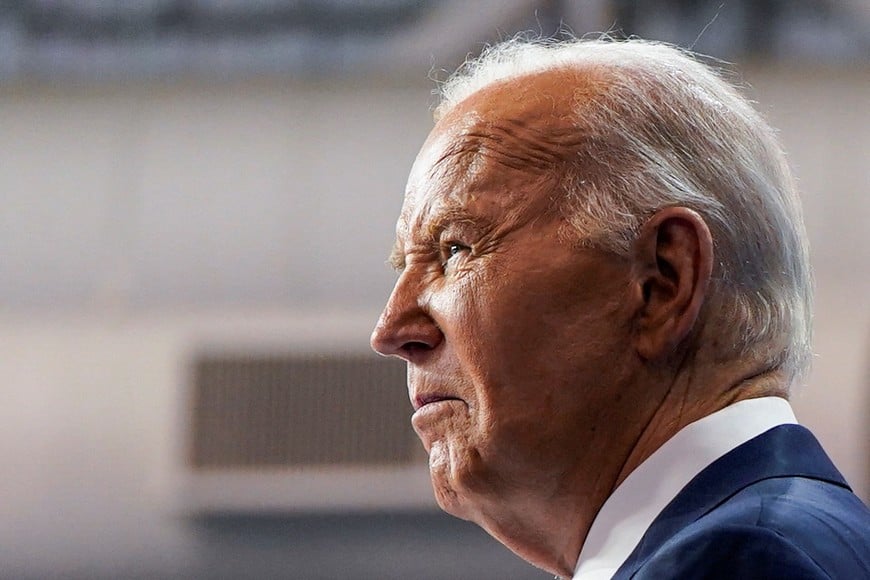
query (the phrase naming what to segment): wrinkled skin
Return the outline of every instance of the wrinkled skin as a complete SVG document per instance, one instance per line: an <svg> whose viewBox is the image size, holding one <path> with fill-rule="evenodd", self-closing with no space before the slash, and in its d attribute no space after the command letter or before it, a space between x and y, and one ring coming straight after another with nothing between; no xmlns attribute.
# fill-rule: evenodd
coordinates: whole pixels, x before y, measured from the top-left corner
<svg viewBox="0 0 870 580"><path fill-rule="evenodd" d="M612 485L622 461L602 470L614 447L626 449L637 434L624 430L624 416L632 412L623 395L630 378L632 352L626 346L631 316L625 310L629 265L597 250L575 248L560 236L565 224L551 202L556 161L563 153L558 143L528 150L538 134L557 121L541 114L542 97L521 104L514 93L486 92L470 99L439 122L422 149L411 173L397 232L394 260L402 272L372 339L377 351L407 358L409 393L414 404L435 396L449 399L424 405L415 412L412 422L430 456L430 465L437 501L449 513L478 522L497 537L514 535L539 508L540 500L529 501L529 489L558 508L561 496L578 493L599 496L603 492L576 482L604 481L603 489ZM580 530L566 530L565 543L577 544ZM601 502L599 497L589 497L589 506Z"/></svg>
<svg viewBox="0 0 870 580"><path fill-rule="evenodd" d="M577 71L555 71L496 84L475 93L439 120L417 157L408 182L392 260L401 274L371 338L373 349L408 361L408 389L415 411L411 422L427 451L436 499L444 511L477 523L525 559L553 573L570 577L587 531L598 510L622 478L678 428L711 409L693 403L691 385L676 380L677 373L656 364L692 329L703 298L712 260L708 231L696 214L678 207L655 221L641 237L634 258L624 258L566 241L566 225L554 202L561 161L570 157L578 139L565 114L584 91L565 92L564 86L593 88ZM661 260L674 260L665 275L656 269ZM697 373L692 378L707 381L710 377ZM679 407L679 415L661 411Z"/></svg>

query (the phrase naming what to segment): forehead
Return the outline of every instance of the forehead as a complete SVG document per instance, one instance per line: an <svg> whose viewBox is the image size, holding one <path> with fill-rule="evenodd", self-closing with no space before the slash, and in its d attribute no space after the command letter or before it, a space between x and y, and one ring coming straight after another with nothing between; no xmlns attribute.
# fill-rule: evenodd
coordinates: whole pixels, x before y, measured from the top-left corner
<svg viewBox="0 0 870 580"><path fill-rule="evenodd" d="M564 167L584 138L584 132L579 128L575 113L576 105L594 89L588 74L566 69L532 74L490 85L473 94L448 111L438 122L421 149L410 174L399 228L411 228L425 216L438 209L483 209L488 212L517 210L521 207L546 205Z"/></svg>

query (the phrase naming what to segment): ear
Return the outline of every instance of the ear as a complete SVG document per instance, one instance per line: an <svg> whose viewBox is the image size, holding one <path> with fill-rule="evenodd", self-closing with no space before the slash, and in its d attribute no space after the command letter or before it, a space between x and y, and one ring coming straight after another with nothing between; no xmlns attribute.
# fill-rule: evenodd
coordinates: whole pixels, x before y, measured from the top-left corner
<svg viewBox="0 0 870 580"><path fill-rule="evenodd" d="M707 293L712 270L713 252L712 238L709 229L701 216L693 210L682 207L669 207L659 211L645 223L633 247L632 258L632 280L637 306L635 332L635 349L644 360L655 360L667 356L689 335L697 319Z"/></svg>

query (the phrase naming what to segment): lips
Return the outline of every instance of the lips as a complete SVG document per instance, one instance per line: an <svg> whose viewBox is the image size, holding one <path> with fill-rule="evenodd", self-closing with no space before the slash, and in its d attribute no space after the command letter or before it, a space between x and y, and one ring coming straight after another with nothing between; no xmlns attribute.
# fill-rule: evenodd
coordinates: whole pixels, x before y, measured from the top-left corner
<svg viewBox="0 0 870 580"><path fill-rule="evenodd" d="M452 400L462 400L457 397L443 394L422 394L414 397L413 402L413 406L415 411L427 405L443 401Z"/></svg>

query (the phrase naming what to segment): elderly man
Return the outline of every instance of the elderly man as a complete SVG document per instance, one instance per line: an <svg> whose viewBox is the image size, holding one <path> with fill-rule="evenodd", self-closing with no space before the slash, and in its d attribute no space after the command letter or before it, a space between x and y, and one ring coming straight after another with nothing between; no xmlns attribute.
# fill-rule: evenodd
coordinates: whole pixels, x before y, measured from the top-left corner
<svg viewBox="0 0 870 580"><path fill-rule="evenodd" d="M708 68L676 49L647 42L575 41L551 44L513 41L492 48L446 83L434 128L411 169L391 261L401 274L371 338L375 351L407 360L413 426L426 448L437 502L448 513L477 523L522 558L559 576L581 578L870 578L870 512L851 491L811 434L797 424L786 399L810 359L811 287L806 238L793 181L774 133L742 96Z"/></svg>

